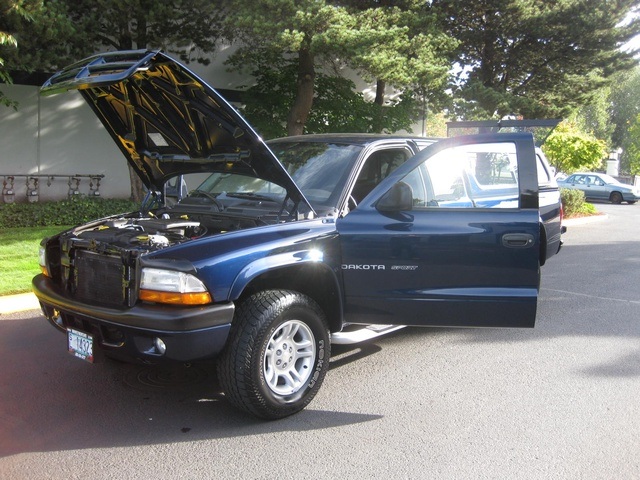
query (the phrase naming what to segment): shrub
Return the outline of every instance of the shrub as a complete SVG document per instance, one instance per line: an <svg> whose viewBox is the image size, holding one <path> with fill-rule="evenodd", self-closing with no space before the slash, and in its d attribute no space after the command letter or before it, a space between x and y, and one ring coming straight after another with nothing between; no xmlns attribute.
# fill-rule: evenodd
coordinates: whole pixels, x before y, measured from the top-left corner
<svg viewBox="0 0 640 480"><path fill-rule="evenodd" d="M139 207L137 204L128 200L95 198L81 196L55 202L26 203L0 204L0 228L53 226L64 225L78 225L99 218L115 214L133 211Z"/></svg>
<svg viewBox="0 0 640 480"><path fill-rule="evenodd" d="M565 216L568 217L589 215L593 215L597 213L596 209L592 204L585 202L585 196L583 191L572 189L560 188L561 199Z"/></svg>
<svg viewBox="0 0 640 480"><path fill-rule="evenodd" d="M557 170L568 174L576 171L596 169L601 166L602 159L606 157L607 151L605 142L597 139L591 135L583 132L573 123L562 122L549 136L545 141L542 148L551 163Z"/></svg>

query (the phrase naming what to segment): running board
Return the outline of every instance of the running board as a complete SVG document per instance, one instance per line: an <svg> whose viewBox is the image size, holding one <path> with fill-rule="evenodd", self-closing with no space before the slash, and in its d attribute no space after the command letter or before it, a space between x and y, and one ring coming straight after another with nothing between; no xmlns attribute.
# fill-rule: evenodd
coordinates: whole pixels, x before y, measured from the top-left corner
<svg viewBox="0 0 640 480"><path fill-rule="evenodd" d="M365 325L355 330L338 332L331 334L331 344L346 345L359 343L371 340L380 336L385 335L406 327L402 325Z"/></svg>

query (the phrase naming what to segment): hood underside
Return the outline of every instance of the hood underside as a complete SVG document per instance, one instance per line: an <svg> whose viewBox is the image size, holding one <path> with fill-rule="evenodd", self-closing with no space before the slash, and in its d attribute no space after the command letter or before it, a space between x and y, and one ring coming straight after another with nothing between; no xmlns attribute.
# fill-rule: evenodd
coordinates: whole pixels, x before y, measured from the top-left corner
<svg viewBox="0 0 640 480"><path fill-rule="evenodd" d="M131 165L149 189L160 191L167 180L181 174L208 172L224 172L257 177L284 187L293 202L308 203L287 172L262 140L243 118L212 88L181 64L159 51L140 50L112 52L93 56L69 66L49 79L40 90L43 96L78 89L106 128Z"/></svg>

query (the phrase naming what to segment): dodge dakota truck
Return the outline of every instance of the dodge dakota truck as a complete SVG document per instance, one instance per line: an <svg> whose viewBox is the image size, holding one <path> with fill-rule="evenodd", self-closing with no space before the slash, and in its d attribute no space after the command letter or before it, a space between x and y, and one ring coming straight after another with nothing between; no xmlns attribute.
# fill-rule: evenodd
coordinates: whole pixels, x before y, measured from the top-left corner
<svg viewBox="0 0 640 480"><path fill-rule="evenodd" d="M541 267L561 246L561 210L558 192L546 163L537 155L530 133L472 135L440 140L396 135L310 135L263 142L246 121L216 91L175 60L159 51L127 51L96 55L63 69L42 87L43 95L78 89L150 192L139 211L99 219L43 240L40 251L41 272L32 282L46 320L66 335L66 347L74 356L90 362L102 356L148 364L216 359L218 377L227 399L235 406L260 418L279 419L304 409L318 391L328 369L332 343L360 342L405 326L534 327Z"/></svg>

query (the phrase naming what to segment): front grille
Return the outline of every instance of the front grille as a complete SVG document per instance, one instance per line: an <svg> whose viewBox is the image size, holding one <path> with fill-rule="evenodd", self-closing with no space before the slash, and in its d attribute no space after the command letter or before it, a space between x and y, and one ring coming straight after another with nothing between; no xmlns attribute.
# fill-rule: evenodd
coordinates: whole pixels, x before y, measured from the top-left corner
<svg viewBox="0 0 640 480"><path fill-rule="evenodd" d="M125 268L120 257L102 255L80 249L75 256L75 297L84 302L93 303L108 306L123 306L126 298L126 289Z"/></svg>

